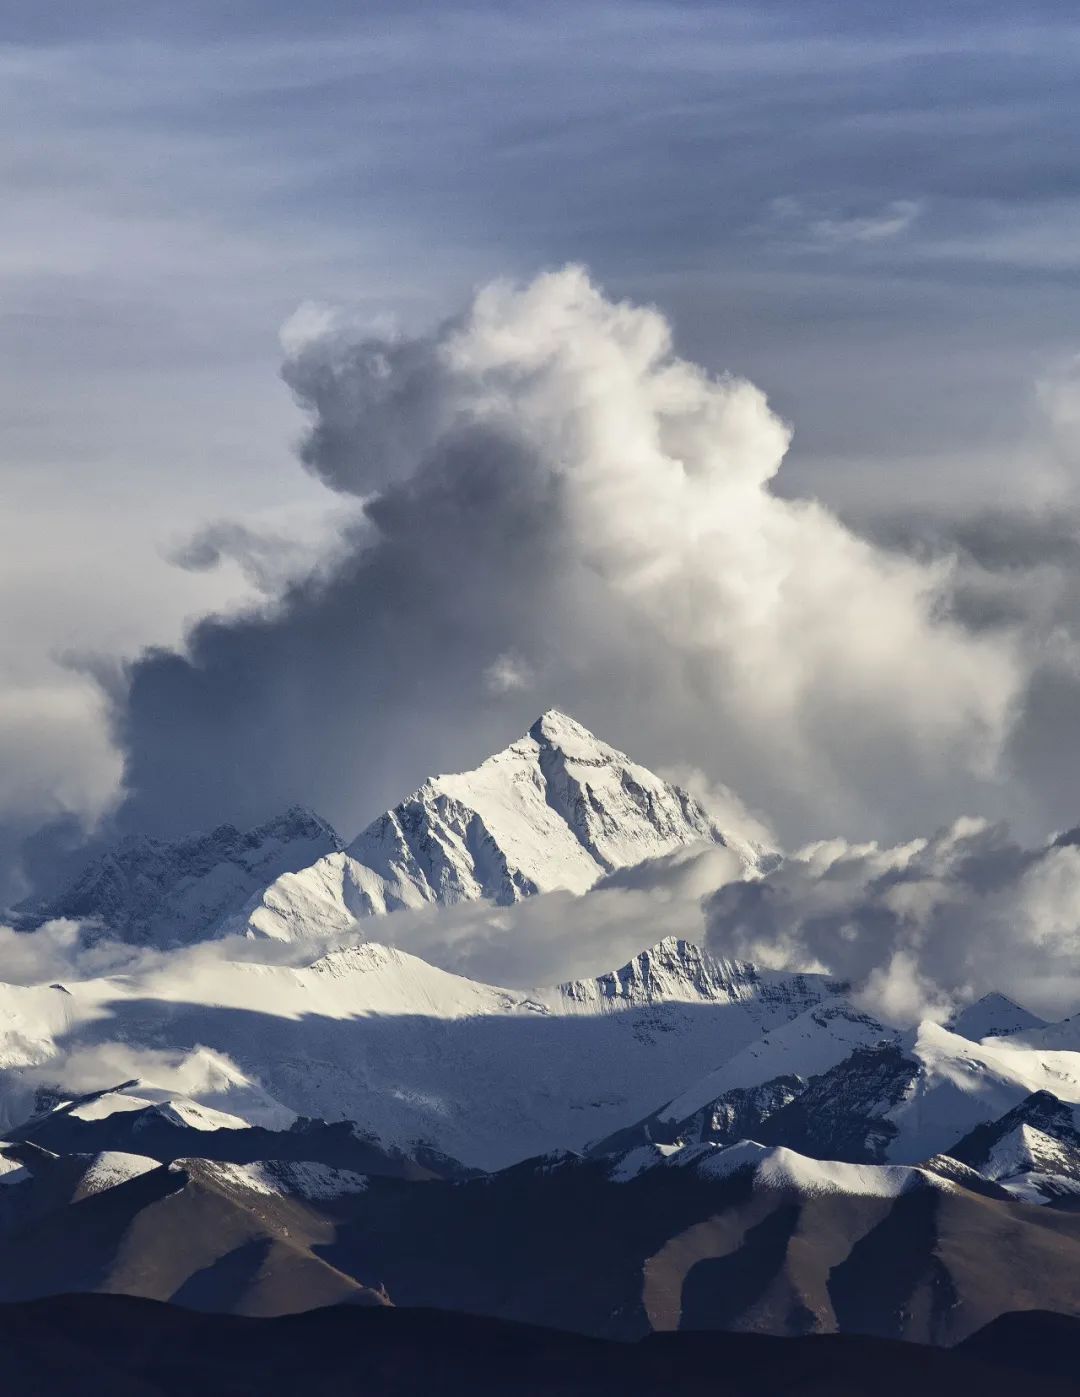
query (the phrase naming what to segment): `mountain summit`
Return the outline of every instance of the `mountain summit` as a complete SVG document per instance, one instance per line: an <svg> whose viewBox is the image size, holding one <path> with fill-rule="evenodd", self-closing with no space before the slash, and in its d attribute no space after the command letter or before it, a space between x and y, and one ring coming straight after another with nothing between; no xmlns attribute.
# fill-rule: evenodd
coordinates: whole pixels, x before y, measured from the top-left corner
<svg viewBox="0 0 1080 1397"><path fill-rule="evenodd" d="M287 872L267 887L226 929L291 941L316 928L322 933L343 931L359 918L405 908L487 899L504 906L555 888L582 894L605 875L701 842L729 843L715 819L687 791L667 782L608 745L563 712L551 708L521 738L468 772L432 777L410 796L374 821L344 851L332 853L299 872Z"/></svg>

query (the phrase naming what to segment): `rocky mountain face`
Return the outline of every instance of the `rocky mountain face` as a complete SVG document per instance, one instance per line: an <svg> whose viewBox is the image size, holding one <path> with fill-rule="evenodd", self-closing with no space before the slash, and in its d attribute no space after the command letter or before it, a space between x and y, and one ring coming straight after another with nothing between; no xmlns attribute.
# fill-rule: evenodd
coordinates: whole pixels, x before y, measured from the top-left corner
<svg viewBox="0 0 1080 1397"><path fill-rule="evenodd" d="M208 929L240 910L257 890L284 873L302 868L342 846L333 829L310 811L298 806L246 832L226 824L208 833L171 841L131 835L89 865L69 889L45 905L22 908L25 923L66 918L86 923L88 931L135 943L171 946L199 939Z"/></svg>
<svg viewBox="0 0 1080 1397"><path fill-rule="evenodd" d="M1015 1194L1032 1202L1080 1200L1080 1110L1044 1090L1033 1093L999 1119L979 1125L949 1150L949 1154Z"/></svg>

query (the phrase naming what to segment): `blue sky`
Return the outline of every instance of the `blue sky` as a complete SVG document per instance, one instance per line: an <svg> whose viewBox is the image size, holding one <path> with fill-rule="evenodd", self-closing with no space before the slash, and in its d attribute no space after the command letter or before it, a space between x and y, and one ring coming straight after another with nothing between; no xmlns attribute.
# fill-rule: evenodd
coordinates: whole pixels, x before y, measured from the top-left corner
<svg viewBox="0 0 1080 1397"><path fill-rule="evenodd" d="M185 620L251 596L251 584L233 563L207 573L170 561L206 523L237 520L310 552L331 534L340 503L298 467L294 448L303 422L280 378L279 328L302 302L344 306L353 317L415 329L459 307L476 284L580 260L611 295L656 303L672 321L679 350L711 369L742 372L763 388L796 435L777 490L816 496L872 532L914 507L950 516L1044 504L1071 490L1070 361L1080 349L1080 15L1068 4L689 3L459 4L0 4L0 488L0 583L17 604L0 640L0 676L14 733L52 703L65 731L63 795L48 760L0 792L10 808L90 805L117 775L73 654L101 669L145 644L178 642Z"/></svg>

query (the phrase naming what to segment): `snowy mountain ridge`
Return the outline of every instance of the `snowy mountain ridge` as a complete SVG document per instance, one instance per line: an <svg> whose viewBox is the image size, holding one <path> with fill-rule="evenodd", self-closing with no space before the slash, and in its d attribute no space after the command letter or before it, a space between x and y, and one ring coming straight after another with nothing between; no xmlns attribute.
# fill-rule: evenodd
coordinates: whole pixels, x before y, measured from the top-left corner
<svg viewBox="0 0 1080 1397"><path fill-rule="evenodd" d="M164 956L124 974L71 982L66 993L44 986L0 985L0 1132L33 1115L43 1084L57 1087L57 1100L86 1090L87 1064L106 1052L108 1062L146 1063L118 1108L172 1100L188 1115L195 1107L206 1117L286 1130L299 1115L356 1122L390 1147L409 1150L418 1140L469 1165L491 1169L555 1147L578 1148L631 1122L770 1030L835 997L838 983L825 976L790 975L717 960L687 942L671 938L598 979L527 991L482 984L437 968L401 950L368 941L335 949L306 966L275 965L200 956ZM77 1109L84 1115L100 1109L89 1101Z"/></svg>

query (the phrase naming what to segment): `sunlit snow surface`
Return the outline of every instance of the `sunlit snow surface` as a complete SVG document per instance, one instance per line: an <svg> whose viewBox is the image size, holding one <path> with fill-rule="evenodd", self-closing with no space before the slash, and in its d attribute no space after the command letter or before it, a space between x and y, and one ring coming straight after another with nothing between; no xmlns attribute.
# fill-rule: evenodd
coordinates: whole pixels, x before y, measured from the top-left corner
<svg viewBox="0 0 1080 1397"><path fill-rule="evenodd" d="M363 1192L367 1186L367 1179L354 1172L314 1162L272 1161L244 1164L199 1160L198 1165L201 1173L226 1189L269 1197L294 1197L317 1201ZM180 1160L169 1166L172 1172L183 1172L188 1166L188 1161Z"/></svg>

